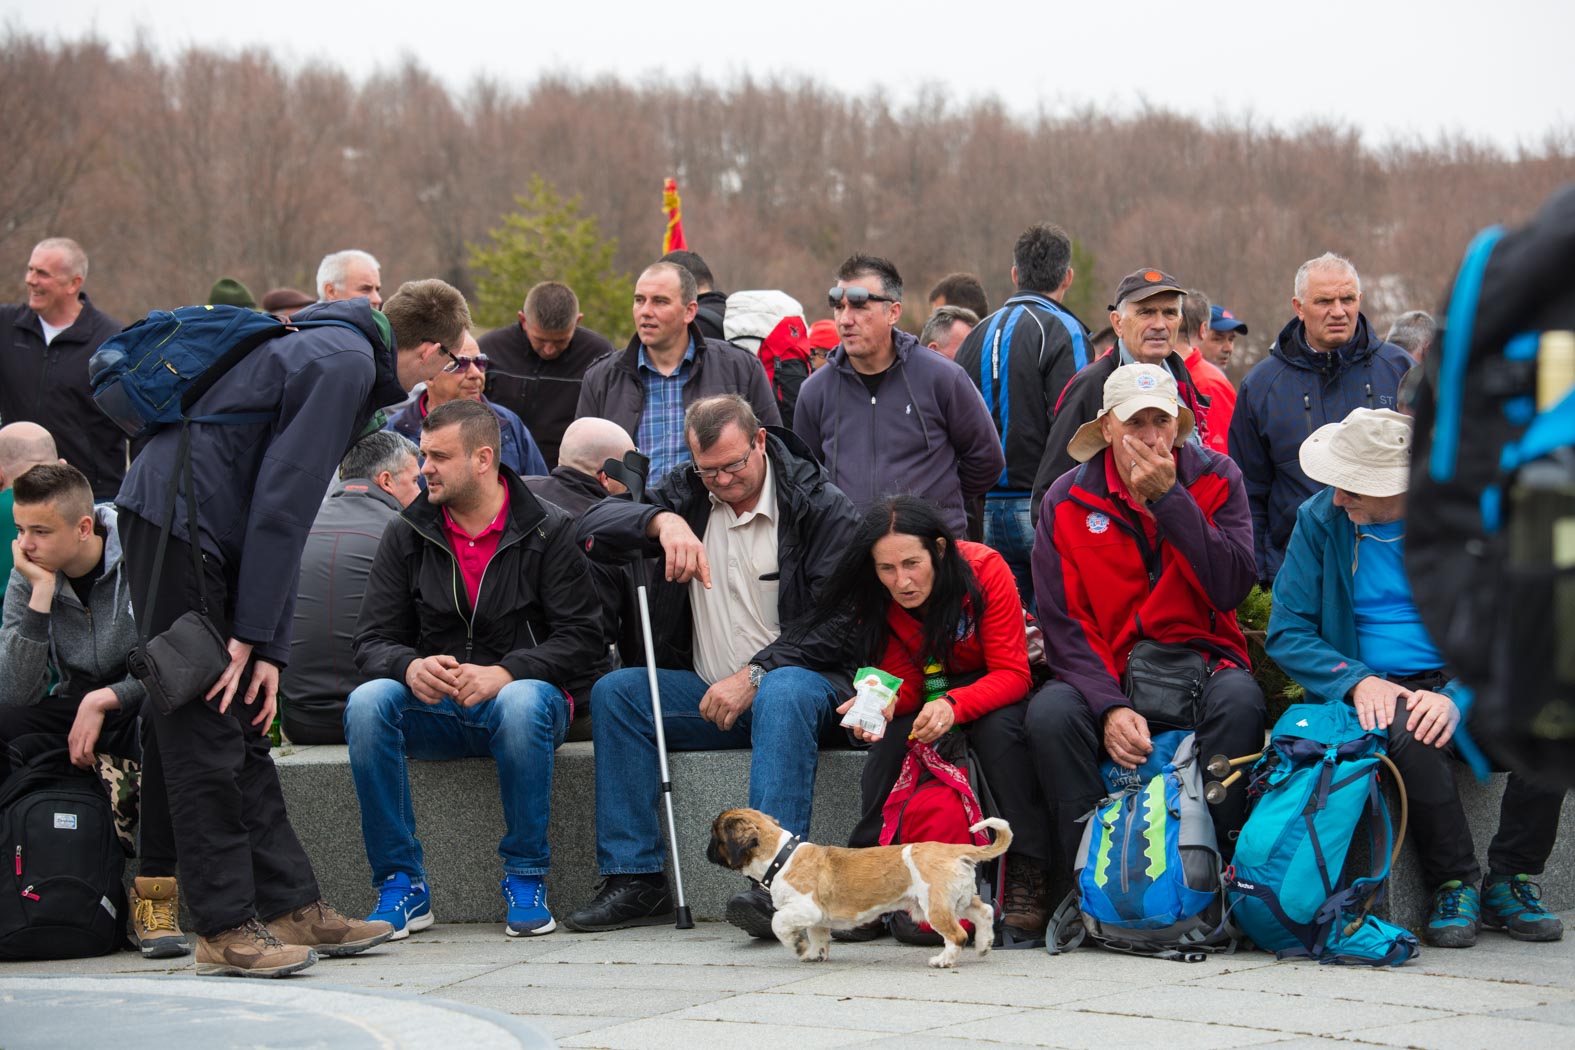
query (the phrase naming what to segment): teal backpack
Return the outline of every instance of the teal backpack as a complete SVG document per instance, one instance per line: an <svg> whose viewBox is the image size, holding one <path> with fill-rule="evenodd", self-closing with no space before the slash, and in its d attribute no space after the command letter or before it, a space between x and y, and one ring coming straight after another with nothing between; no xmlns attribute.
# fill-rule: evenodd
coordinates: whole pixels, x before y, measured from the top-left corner
<svg viewBox="0 0 1575 1050"><path fill-rule="evenodd" d="M1406 930L1367 914L1380 897L1405 828L1405 794L1397 771L1384 754L1385 732L1363 730L1353 709L1342 702L1291 705L1273 727L1270 746L1253 767L1249 787L1250 811L1223 879L1231 900L1230 925L1261 948L1286 957L1309 957L1323 962L1399 966L1418 954L1418 939ZM1368 818L1373 872L1357 878L1345 877L1347 853L1364 813ZM1378 777L1385 768L1395 777L1402 801L1400 835L1394 835Z"/></svg>

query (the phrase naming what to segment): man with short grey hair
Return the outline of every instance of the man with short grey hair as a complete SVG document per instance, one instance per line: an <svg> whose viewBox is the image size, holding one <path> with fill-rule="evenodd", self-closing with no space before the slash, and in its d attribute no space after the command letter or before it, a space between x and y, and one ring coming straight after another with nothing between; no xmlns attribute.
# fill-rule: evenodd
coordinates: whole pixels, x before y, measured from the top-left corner
<svg viewBox="0 0 1575 1050"><path fill-rule="evenodd" d="M382 305L380 263L369 253L355 248L328 254L321 261L317 274L317 288L320 301L327 302L367 297L375 310Z"/></svg>
<svg viewBox="0 0 1575 1050"><path fill-rule="evenodd" d="M977 314L965 307L950 305L943 305L936 308L926 321L919 335L919 343L949 359L955 360L958 350L979 319Z"/></svg>
<svg viewBox="0 0 1575 1050"><path fill-rule="evenodd" d="M62 457L88 477L96 502L113 499L128 468L127 435L93 402L88 363L101 344L123 327L120 322L96 308L82 288L88 269L87 257L78 243L67 238L53 237L39 242L32 251L25 276L26 302L0 305L0 422L34 422L54 433Z"/></svg>
<svg viewBox="0 0 1575 1050"><path fill-rule="evenodd" d="M1417 362L1421 362L1432 344L1437 328L1434 318L1426 311L1414 310L1402 314L1394 321L1386 337L1386 341L1399 346L1410 354Z"/></svg>
<svg viewBox="0 0 1575 1050"><path fill-rule="evenodd" d="M1302 441L1321 426L1342 420L1355 408L1395 409L1400 380L1414 362L1404 350L1379 338L1361 313L1360 277L1351 261L1332 252L1304 262L1296 273L1291 304L1296 316L1283 327L1266 358L1253 367L1241 384L1229 434L1229 454L1242 469L1253 517L1258 581L1267 587L1276 576L1296 519L1297 508L1320 488L1303 472L1297 457Z"/></svg>

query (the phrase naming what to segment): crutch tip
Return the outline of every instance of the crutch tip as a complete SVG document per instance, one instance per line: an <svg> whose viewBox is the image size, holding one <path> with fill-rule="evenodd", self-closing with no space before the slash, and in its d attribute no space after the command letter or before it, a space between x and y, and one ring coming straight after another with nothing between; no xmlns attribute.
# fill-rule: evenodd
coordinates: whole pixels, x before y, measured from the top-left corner
<svg viewBox="0 0 1575 1050"><path fill-rule="evenodd" d="M684 930L695 928L691 910L689 906L685 905L677 908L676 910L675 929Z"/></svg>

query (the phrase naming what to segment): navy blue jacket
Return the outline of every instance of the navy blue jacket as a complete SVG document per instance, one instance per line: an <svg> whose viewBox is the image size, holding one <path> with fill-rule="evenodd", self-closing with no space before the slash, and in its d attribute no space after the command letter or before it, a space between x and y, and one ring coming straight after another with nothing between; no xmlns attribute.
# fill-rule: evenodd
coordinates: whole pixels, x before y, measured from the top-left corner
<svg viewBox="0 0 1575 1050"><path fill-rule="evenodd" d="M546 476L549 472L544 457L533 436L520 417L510 409L483 398L483 403L493 410L499 421L502 446L498 454L499 461L521 476ZM425 393L415 397L388 420L387 429L400 433L419 445L422 421L425 416ZM421 478L421 487L425 492L425 479Z"/></svg>
<svg viewBox="0 0 1575 1050"><path fill-rule="evenodd" d="M191 415L274 412L272 421L249 424L192 424L192 459L201 547L220 561L232 586L234 637L253 644L257 655L283 667L288 659L299 564L310 529L342 457L378 408L404 398L394 370L394 349L383 341L366 298L313 305L294 316L298 320L333 318L351 322L359 332L335 325L303 330L268 341L240 361L194 404ZM115 503L156 526L162 523L180 428L168 427L153 436L131 465ZM188 540L184 496L177 503L171 531L180 539Z"/></svg>
<svg viewBox="0 0 1575 1050"><path fill-rule="evenodd" d="M1304 323L1295 318L1282 329L1267 358L1254 366L1242 382L1229 434L1229 452L1243 473L1253 517L1257 571L1260 582L1271 582L1278 571L1301 504L1322 487L1304 475L1299 462L1299 446L1318 427L1343 420L1354 408L1396 408L1399 381L1414 362L1404 350L1375 336L1365 316L1359 316L1355 337L1343 347L1330 353L1315 352L1306 344Z"/></svg>

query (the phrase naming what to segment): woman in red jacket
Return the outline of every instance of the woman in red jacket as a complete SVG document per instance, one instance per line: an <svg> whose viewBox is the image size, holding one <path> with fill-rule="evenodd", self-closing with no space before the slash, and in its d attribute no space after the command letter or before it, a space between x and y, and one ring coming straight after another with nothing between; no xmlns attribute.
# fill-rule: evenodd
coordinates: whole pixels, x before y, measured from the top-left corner
<svg viewBox="0 0 1575 1050"><path fill-rule="evenodd" d="M1000 813L1011 825L1015 836L1008 856L1004 919L1029 939L1043 932L1046 915L1047 810L1041 798L1023 730L1023 702L1031 687L1023 610L1010 569L1000 554L986 546L953 537L935 505L911 495L884 499L867 513L825 596L828 609L851 620L851 660L855 666L874 666L903 681L900 691L885 713L888 723L878 739L860 729L852 730L859 739L873 742L861 779L862 816L849 839L852 847L878 844L884 804L899 774L910 740L931 744L955 728L965 733L983 768ZM879 924L870 924L851 940L880 936Z"/></svg>

